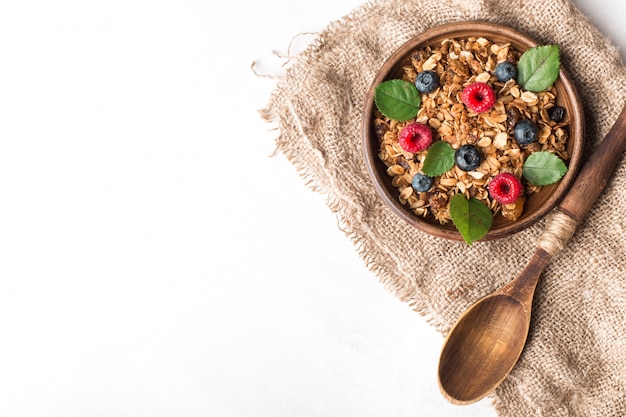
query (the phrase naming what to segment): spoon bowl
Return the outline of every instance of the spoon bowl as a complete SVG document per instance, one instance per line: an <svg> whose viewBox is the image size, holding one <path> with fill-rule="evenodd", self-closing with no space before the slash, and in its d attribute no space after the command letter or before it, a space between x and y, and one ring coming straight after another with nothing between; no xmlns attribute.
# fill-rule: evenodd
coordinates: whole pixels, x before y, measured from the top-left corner
<svg viewBox="0 0 626 417"><path fill-rule="evenodd" d="M438 373L440 389L446 399L452 403L462 405L472 403L486 396L498 386L510 372L518 360L525 345L529 330L533 297L535 288L543 269L550 259L550 255L542 248L538 248L526 267L516 278L500 289L476 302L460 317L450 331L445 341L440 358Z"/></svg>
<svg viewBox="0 0 626 417"><path fill-rule="evenodd" d="M494 294L473 305L452 330L442 352L439 369L440 387L450 402L458 404L466 404L481 398L500 384L516 363L523 349L528 331L530 320L530 315L521 302L507 294ZM467 380L473 380L472 384L468 387Z"/></svg>

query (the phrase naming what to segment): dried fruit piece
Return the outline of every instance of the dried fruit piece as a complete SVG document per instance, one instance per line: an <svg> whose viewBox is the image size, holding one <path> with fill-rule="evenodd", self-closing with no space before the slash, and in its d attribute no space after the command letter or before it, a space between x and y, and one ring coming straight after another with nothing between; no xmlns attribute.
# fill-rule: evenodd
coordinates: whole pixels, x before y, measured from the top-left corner
<svg viewBox="0 0 626 417"><path fill-rule="evenodd" d="M428 202L432 209L438 211L447 207L448 203L448 197L446 193L438 188L434 188L434 189L428 192Z"/></svg>
<svg viewBox="0 0 626 417"><path fill-rule="evenodd" d="M507 129L510 130L514 128L514 127L518 122L521 116L519 110L515 107L509 107L506 112L507 120L506 119L507 125Z"/></svg>
<svg viewBox="0 0 626 417"><path fill-rule="evenodd" d="M420 123L414 122L408 124L403 128L398 137L399 143L403 150L413 153L416 153L426 149L432 144L432 131L427 125Z"/></svg>
<svg viewBox="0 0 626 417"><path fill-rule="evenodd" d="M555 106L547 110L550 119L558 123L562 121L564 117L565 110L563 107L559 106Z"/></svg>
<svg viewBox="0 0 626 417"><path fill-rule="evenodd" d="M474 82L463 89L462 96L462 100L466 106L476 113L480 113L485 112L493 106L495 102L495 94L492 88L488 84L481 82Z"/></svg>
<svg viewBox="0 0 626 417"><path fill-rule="evenodd" d="M507 172L503 172L495 176L488 185L489 195L495 200L502 204L510 204L516 201L521 195L523 188L521 181L511 173Z"/></svg>
<svg viewBox="0 0 626 417"><path fill-rule="evenodd" d="M396 163L401 166L407 171L411 169L411 167L406 159L403 155L398 155L397 160L396 158Z"/></svg>
<svg viewBox="0 0 626 417"><path fill-rule="evenodd" d="M502 209L501 214L507 219L512 221L516 221L520 217L523 212L524 205L525 201L525 197L519 197L514 203L502 205Z"/></svg>

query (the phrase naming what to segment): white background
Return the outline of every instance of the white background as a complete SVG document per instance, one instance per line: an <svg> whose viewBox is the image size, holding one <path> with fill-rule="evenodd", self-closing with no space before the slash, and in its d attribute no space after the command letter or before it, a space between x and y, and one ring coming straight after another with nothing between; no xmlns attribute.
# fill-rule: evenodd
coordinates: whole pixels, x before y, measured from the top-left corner
<svg viewBox="0 0 626 417"><path fill-rule="evenodd" d="M348 238L341 233L322 196L310 191L282 155L271 158L276 132L259 117L276 81L255 76L249 66L255 61L260 74L280 75L282 60L271 51L284 55L292 38L300 32L318 32L362 3L356 0L210 2L197 0L84 2L63 0L4 2L0 10L0 376L0 416L182 416L267 416L494 416L489 399L464 408L448 404L437 391L436 368L442 336L386 290L365 267ZM625 3L617 0L597 2L576 2L601 29L622 47L626 44Z"/></svg>

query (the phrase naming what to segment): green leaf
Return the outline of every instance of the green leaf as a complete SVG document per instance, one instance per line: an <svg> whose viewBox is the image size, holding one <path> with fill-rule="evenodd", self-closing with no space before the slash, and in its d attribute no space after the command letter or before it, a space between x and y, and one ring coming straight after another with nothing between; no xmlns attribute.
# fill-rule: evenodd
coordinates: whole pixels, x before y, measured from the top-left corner
<svg viewBox="0 0 626 417"><path fill-rule="evenodd" d="M560 65L560 54L558 45L546 45L532 48L528 50L521 56L517 66L518 72L517 82L523 89L534 92L538 92L546 90L554 83L558 76Z"/></svg>
<svg viewBox="0 0 626 417"><path fill-rule="evenodd" d="M557 182L564 176L568 169L563 161L559 157L554 154L549 152L542 151L540 152L535 152L526 158L523 168L523 177L532 184L538 186L548 185Z"/></svg>
<svg viewBox="0 0 626 417"><path fill-rule="evenodd" d="M421 104L421 96L414 84L404 80L398 79L384 81L375 88L375 103L379 111L388 118L399 121L406 121L416 116Z"/></svg>
<svg viewBox="0 0 626 417"><path fill-rule="evenodd" d="M491 227L492 223L493 215L489 207L478 199L474 198L468 199L461 194L455 194L450 201L450 215L455 226L462 236L465 242L469 245L485 236Z"/></svg>
<svg viewBox="0 0 626 417"><path fill-rule="evenodd" d="M454 167L454 157L455 151L449 143L442 141L437 141L430 146L427 151L422 168L423 173L429 176L433 177L441 175L445 173Z"/></svg>

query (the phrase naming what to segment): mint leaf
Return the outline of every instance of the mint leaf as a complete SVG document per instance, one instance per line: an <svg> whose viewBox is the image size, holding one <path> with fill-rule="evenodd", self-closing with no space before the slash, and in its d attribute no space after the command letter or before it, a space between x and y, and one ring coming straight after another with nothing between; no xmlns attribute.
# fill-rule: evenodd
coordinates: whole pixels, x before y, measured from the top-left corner
<svg viewBox="0 0 626 417"><path fill-rule="evenodd" d="M427 151L422 168L423 173L431 177L442 175L454 167L454 157L455 151L449 143L442 141L437 141L430 146Z"/></svg>
<svg viewBox="0 0 626 417"><path fill-rule="evenodd" d="M455 226L462 236L465 242L469 245L485 236L491 227L493 215L490 209L486 204L475 198L468 199L461 194L455 194L450 201L450 215Z"/></svg>
<svg viewBox="0 0 626 417"><path fill-rule="evenodd" d="M559 157L554 154L549 152L542 151L540 152L534 152L525 160L522 173L525 179L529 181L532 184L538 186L548 185L557 182L564 176L568 169L563 161Z"/></svg>
<svg viewBox="0 0 626 417"><path fill-rule="evenodd" d="M539 92L548 89L556 80L559 74L560 62L560 53L558 45L546 45L532 48L523 53L517 65L518 73L517 82L523 89L534 92Z"/></svg>
<svg viewBox="0 0 626 417"><path fill-rule="evenodd" d="M421 104L421 96L414 84L404 80L398 79L384 81L376 87L374 100L379 111L388 118L399 121L406 121L416 116Z"/></svg>

